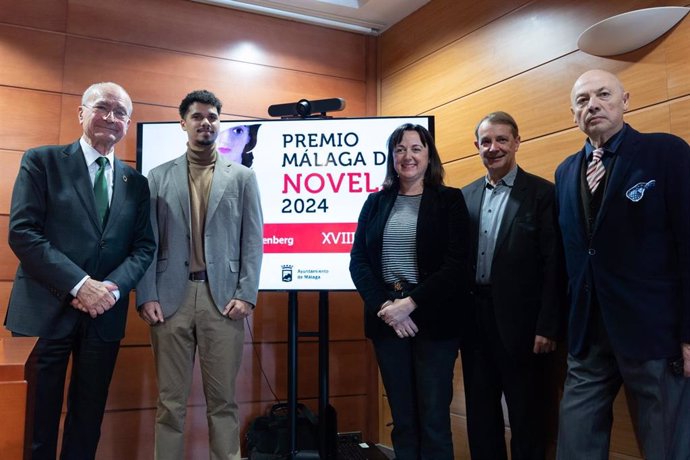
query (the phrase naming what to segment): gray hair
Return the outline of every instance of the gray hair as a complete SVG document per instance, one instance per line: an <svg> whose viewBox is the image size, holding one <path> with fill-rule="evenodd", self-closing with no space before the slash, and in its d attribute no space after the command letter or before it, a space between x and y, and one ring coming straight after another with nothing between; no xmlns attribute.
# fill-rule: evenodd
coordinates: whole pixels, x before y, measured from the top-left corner
<svg viewBox="0 0 690 460"><path fill-rule="evenodd" d="M128 112L128 115L131 115L133 110L133 106L131 98L123 87L113 82L99 82L91 85L86 89L82 96L81 103L82 105L86 105L97 95L109 90L120 93L124 96L126 108Z"/></svg>

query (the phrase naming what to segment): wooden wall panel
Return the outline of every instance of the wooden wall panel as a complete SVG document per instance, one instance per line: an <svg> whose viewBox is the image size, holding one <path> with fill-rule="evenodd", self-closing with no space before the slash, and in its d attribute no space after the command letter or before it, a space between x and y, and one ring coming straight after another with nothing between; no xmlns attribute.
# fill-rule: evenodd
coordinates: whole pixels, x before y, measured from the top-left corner
<svg viewBox="0 0 690 460"><path fill-rule="evenodd" d="M0 281L0 318L4 324L4 319L6 315L7 307L12 287L12 281ZM0 338L11 337L11 333L5 328L3 326L0 330Z"/></svg>
<svg viewBox="0 0 690 460"><path fill-rule="evenodd" d="M623 388L618 394L614 402L613 410L614 420L614 427L611 438L611 451L641 459L642 455L637 444L636 438L626 397L626 393Z"/></svg>
<svg viewBox="0 0 690 460"><path fill-rule="evenodd" d="M23 459L24 442L25 412L27 397L27 391L28 385L26 381L2 381L0 384L0 449L2 449L2 458L8 460L19 460Z"/></svg>
<svg viewBox="0 0 690 460"><path fill-rule="evenodd" d="M67 8L69 0L33 0L29 2L22 2L11 0L0 0L0 11L2 11L2 18L0 22L43 29L54 31L65 31L66 26Z"/></svg>
<svg viewBox="0 0 690 460"><path fill-rule="evenodd" d="M337 414L337 428L339 432L347 432L360 431L365 433L374 428L371 424L371 420L367 419L368 401L364 395L355 395L353 396L334 396L331 402ZM318 411L318 400L314 400L313 409L316 414Z"/></svg>
<svg viewBox="0 0 690 460"><path fill-rule="evenodd" d="M260 293L257 302L257 306L249 320L252 326L251 331L253 337L248 339L259 342L287 342L287 314L288 296L286 292L265 291Z"/></svg>
<svg viewBox="0 0 690 460"><path fill-rule="evenodd" d="M453 399L451 405L451 413L466 416L466 407L464 389L464 382L462 378L462 362L460 354L458 354L458 358L455 364L454 373L454 390Z"/></svg>
<svg viewBox="0 0 690 460"><path fill-rule="evenodd" d="M378 37L373 37L371 36L367 38L365 54L366 62L366 103L365 110L367 114L375 115L377 113L378 101Z"/></svg>
<svg viewBox="0 0 690 460"><path fill-rule="evenodd" d="M354 292L335 292L330 294L329 301L330 336L331 340L351 340L364 339L364 305L359 294Z"/></svg>
<svg viewBox="0 0 690 460"><path fill-rule="evenodd" d="M58 121L60 117L60 95L51 94L37 91L5 87L0 84L0 148L7 150L17 150L22 151L35 146L58 143ZM2 180L7 180L3 175ZM18 111L22 113L18 117ZM10 181L14 182L14 176Z"/></svg>
<svg viewBox="0 0 690 460"><path fill-rule="evenodd" d="M428 3L411 15L401 21L382 35L380 40L382 79L407 66L415 63L423 58L452 43L521 6L527 4L529 0L488 0L482 3L482 8L469 8L467 2L455 0L436 0Z"/></svg>
<svg viewBox="0 0 690 460"><path fill-rule="evenodd" d="M136 310L136 300L135 291L131 291L129 297L129 309L127 322L125 336L121 344L124 346L150 346L150 327L141 319Z"/></svg>
<svg viewBox="0 0 690 460"><path fill-rule="evenodd" d="M3 62L0 68L0 80L4 85L58 92L62 90L62 65L65 40L64 36L49 32L39 32L27 29L0 25L0 52ZM26 68L31 68L32 72L27 72Z"/></svg>
<svg viewBox="0 0 690 460"><path fill-rule="evenodd" d="M406 69L382 80L381 115L406 115L424 112L514 76L549 61L563 56L575 50L577 38L581 32L594 23L611 15L628 10L622 2L612 2L565 0L539 0L529 4L420 60ZM626 3L636 3L642 7L660 4L655 0Z"/></svg>
<svg viewBox="0 0 690 460"><path fill-rule="evenodd" d="M102 433L96 457L100 460L116 460L120 459L137 460L148 460L153 458L155 409L143 409L139 410L119 411L109 411L105 414L102 426ZM199 411L198 407L193 412Z"/></svg>
<svg viewBox="0 0 690 460"><path fill-rule="evenodd" d="M690 93L690 62L687 58L690 53L690 28L687 18L674 28L672 32L668 33L664 41L667 51L666 53L668 61L666 70L668 74L669 85L669 99Z"/></svg>
<svg viewBox="0 0 690 460"><path fill-rule="evenodd" d="M686 97L672 101L669 105L670 127L670 132L683 138L690 143L690 97L686 95Z"/></svg>
<svg viewBox="0 0 690 460"><path fill-rule="evenodd" d="M384 393L381 399L380 410L379 439L380 443L388 446L392 446L391 435L393 425L392 424L393 422L389 404L387 398Z"/></svg>
<svg viewBox="0 0 690 460"><path fill-rule="evenodd" d="M0 280L13 280L18 266L18 260L10 248L8 244L0 244ZM8 242L9 216L5 215L0 215L0 241L4 242Z"/></svg>
<svg viewBox="0 0 690 460"><path fill-rule="evenodd" d="M157 389L155 371L153 364L153 353L150 346L121 346L109 392L106 410L134 410L140 408L155 408L158 394Z"/></svg>
<svg viewBox="0 0 690 460"><path fill-rule="evenodd" d="M0 163L2 166L2 178L0 181L0 214L5 215L9 215L11 202L12 191L15 179L19 170L20 163L23 152L7 150L0 150Z"/></svg>
<svg viewBox="0 0 690 460"><path fill-rule="evenodd" d="M83 129L78 119L79 107L81 104L81 94L77 95L62 94L61 99L61 116L59 122L59 128L60 135L58 144L69 144L74 142L80 138L83 133ZM130 124L126 137L115 146L115 153L119 159L126 160L131 160L136 158L136 142L135 140L133 149L128 149L131 138L136 136L136 127ZM85 91L89 85L89 83L82 88L81 92ZM134 117L136 110L136 105L135 103L133 114Z"/></svg>
<svg viewBox="0 0 690 460"><path fill-rule="evenodd" d="M437 144L443 161L451 161L477 151L473 144L476 125L483 116L493 111L502 110L511 114L517 120L523 142L537 137L567 129L575 126L570 108L570 92L575 81L585 71L592 68L601 68L618 74L631 96L629 109L633 110L661 102L668 98L668 79L663 69L666 59L663 46L650 53L639 51L634 54L641 60L634 67L625 62L608 60L577 52L569 55L447 104L432 112L436 119L436 134ZM685 21L683 30L690 33L690 21Z"/></svg>
<svg viewBox="0 0 690 460"><path fill-rule="evenodd" d="M470 460L469 445L467 437L467 421L465 417L452 414L451 417L451 427L453 434L454 460Z"/></svg>
<svg viewBox="0 0 690 460"><path fill-rule="evenodd" d="M276 18L261 16L227 8L195 3L185 0L149 0L145 2L134 0L123 0L116 2L94 2L90 0L70 0L70 14L68 18L68 32L89 37L143 45L201 55L280 68L295 69L300 72L334 76L361 81L365 80L365 36Z"/></svg>
<svg viewBox="0 0 690 460"><path fill-rule="evenodd" d="M298 71L266 67L253 64L131 45L111 43L68 37L66 45L64 92L79 96L88 85L95 81L111 80L123 85L135 102L177 107L184 95L193 90L205 88L214 92L225 104L224 113L235 115L267 118L267 106L280 102L296 101L304 97L313 98L344 97L348 103L341 116L364 115L365 82L338 78L330 78Z"/></svg>

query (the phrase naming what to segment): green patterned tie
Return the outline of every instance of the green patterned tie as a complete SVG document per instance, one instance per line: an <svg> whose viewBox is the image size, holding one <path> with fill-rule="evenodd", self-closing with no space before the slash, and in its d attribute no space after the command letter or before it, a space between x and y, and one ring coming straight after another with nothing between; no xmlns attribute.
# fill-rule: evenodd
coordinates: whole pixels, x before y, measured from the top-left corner
<svg viewBox="0 0 690 460"><path fill-rule="evenodd" d="M109 205L108 190L108 186L105 174L105 170L109 160L105 157L101 156L95 161L98 163L99 167L94 180L94 194L98 215L102 224L104 223L108 210Z"/></svg>

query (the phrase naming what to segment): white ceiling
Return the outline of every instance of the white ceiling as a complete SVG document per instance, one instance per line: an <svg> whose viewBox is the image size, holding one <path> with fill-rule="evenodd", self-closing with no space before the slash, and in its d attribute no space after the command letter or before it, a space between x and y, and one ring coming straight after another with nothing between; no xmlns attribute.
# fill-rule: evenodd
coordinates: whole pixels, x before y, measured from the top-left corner
<svg viewBox="0 0 690 460"><path fill-rule="evenodd" d="M431 0L191 0L195 1L276 16L280 14L264 11L259 11L252 8L267 8L344 23L371 29L371 31L359 31L363 33L379 34L430 1ZM293 17L289 19L306 22L313 22L306 18ZM322 24L327 27L341 28L336 25Z"/></svg>

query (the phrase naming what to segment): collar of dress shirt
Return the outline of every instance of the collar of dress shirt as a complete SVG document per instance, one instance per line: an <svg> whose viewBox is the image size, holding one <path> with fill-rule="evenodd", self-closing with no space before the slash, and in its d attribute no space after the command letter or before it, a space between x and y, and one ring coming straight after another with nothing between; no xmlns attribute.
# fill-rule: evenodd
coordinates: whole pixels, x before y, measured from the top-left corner
<svg viewBox="0 0 690 460"><path fill-rule="evenodd" d="M607 156L615 154L623 139L627 130L628 126L627 124L624 124L622 128L615 134L604 144L603 148ZM586 158L588 162L591 161L592 152L595 150L594 146L590 142L587 138L584 149Z"/></svg>
<svg viewBox="0 0 690 460"><path fill-rule="evenodd" d="M493 189L495 187L500 185L504 185L512 188L517 174L517 165L515 165L503 178L499 180L495 186L489 181L489 175L485 176L485 187L489 189Z"/></svg>
<svg viewBox="0 0 690 460"><path fill-rule="evenodd" d="M95 160L102 155L90 145L86 141L83 136L79 141L81 147L84 154L85 160L88 168ZM111 149L106 156L108 160L111 167L114 168L114 149Z"/></svg>

